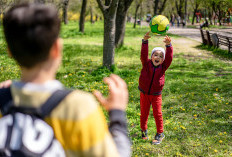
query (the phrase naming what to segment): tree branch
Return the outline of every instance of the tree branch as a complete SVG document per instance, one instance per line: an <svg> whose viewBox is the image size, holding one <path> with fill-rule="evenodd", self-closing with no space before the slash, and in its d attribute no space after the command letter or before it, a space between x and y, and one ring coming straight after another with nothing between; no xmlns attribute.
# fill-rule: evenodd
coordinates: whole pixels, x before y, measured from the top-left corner
<svg viewBox="0 0 232 157"><path fill-rule="evenodd" d="M108 9L109 9L110 5L108 6L104 5L101 0L97 0L97 2L99 6L99 7L103 13Z"/></svg>

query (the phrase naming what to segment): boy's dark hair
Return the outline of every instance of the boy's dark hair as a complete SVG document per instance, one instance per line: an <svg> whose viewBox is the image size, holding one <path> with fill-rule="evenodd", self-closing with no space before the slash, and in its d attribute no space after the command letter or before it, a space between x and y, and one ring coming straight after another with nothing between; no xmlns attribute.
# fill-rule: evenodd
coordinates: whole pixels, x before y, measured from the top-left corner
<svg viewBox="0 0 232 157"><path fill-rule="evenodd" d="M8 10L3 19L4 32L8 47L13 57L18 63L21 66L28 68L30 68L41 62L45 61L48 57L49 52L53 44L59 36L60 26L60 21L57 10L52 6L48 5L36 4L30 4L22 4L14 6Z"/></svg>

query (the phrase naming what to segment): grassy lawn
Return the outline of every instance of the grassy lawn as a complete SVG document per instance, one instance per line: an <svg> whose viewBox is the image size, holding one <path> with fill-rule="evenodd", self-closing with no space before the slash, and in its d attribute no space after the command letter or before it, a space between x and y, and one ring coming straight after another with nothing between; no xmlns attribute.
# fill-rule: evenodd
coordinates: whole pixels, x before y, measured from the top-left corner
<svg viewBox="0 0 232 157"><path fill-rule="evenodd" d="M151 144L151 139L153 139L156 132L155 122L151 110L148 122L148 133L150 141L144 141L140 139L140 112L138 82L141 68L140 57L141 40L143 36L149 29L146 27L137 26L134 30L132 24L128 24L126 30L125 43L123 47L116 49L115 56L115 60L116 68L115 73L122 77L127 83L129 90L129 102L127 110L128 123L129 133L133 144L132 147L134 157L151 156L232 156L232 79L232 63L231 58L225 59L216 57L206 50L199 49L199 47L186 47L186 43L191 43L192 41L188 39L170 35L172 39L174 48L174 58L172 63L166 74L166 82L163 91L163 106L164 128L166 137L162 144L157 146ZM85 26L85 33L83 34L78 32L78 23L70 22L68 26L63 26L61 36L64 40L63 64L57 74L57 78L68 87L75 89L82 89L90 92L96 89L100 90L105 94L108 92L106 86L102 81L103 77L108 76L111 72L106 69L101 67L102 63L103 39L103 23L99 22L92 25L87 22ZM2 34L0 34L0 81L8 79L20 79L19 69L16 65L13 60L9 59L5 51ZM164 46L163 42L163 36L152 36L149 42L149 50L156 46Z"/></svg>

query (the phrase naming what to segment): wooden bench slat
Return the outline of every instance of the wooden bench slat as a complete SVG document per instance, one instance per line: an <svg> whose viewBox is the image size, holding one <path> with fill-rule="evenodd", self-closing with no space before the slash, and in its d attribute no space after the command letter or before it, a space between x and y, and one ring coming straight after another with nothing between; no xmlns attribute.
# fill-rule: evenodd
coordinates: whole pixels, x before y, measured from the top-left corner
<svg viewBox="0 0 232 157"><path fill-rule="evenodd" d="M232 52L232 37L230 37L222 35L216 33L212 33L208 31L200 29L202 40L203 44L207 45L211 45L212 47L213 43L211 42L213 42L211 37L215 34L218 41L217 40L218 44L217 42L217 48L220 44L221 45L228 47L228 51L231 52Z"/></svg>

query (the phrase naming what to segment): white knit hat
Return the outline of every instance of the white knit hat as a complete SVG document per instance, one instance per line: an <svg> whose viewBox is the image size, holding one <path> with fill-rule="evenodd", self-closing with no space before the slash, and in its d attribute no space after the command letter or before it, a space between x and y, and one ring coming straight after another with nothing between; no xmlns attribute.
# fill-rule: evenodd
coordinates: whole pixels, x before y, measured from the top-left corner
<svg viewBox="0 0 232 157"><path fill-rule="evenodd" d="M152 58L153 53L156 51L161 51L163 54L163 60L165 60L165 53L166 53L164 49L165 48L159 47L155 47L152 51L151 56Z"/></svg>

